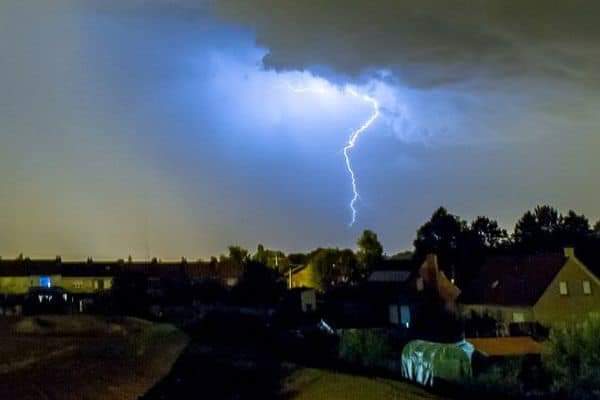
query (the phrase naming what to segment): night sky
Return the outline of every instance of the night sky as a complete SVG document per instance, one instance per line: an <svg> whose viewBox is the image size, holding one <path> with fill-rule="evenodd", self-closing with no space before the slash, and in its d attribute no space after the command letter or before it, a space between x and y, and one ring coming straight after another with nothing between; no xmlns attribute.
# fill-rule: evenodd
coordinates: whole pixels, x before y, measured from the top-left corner
<svg viewBox="0 0 600 400"><path fill-rule="evenodd" d="M301 251L320 246L352 246L363 228L376 230L389 254L410 247L417 228L441 205L467 219L486 214L510 229L523 212L541 202L584 213L594 221L600 217L600 160L600 2L593 0L483 0L479 1L387 0L147 0L64 1L4 0L0 2L0 255L7 258L15 255L111 258L126 257L195 258L219 254L231 243L254 248L258 242L287 251ZM356 225L349 227L352 191L342 151L350 133L369 118L371 106L347 93L346 86L377 99L383 114L360 138L351 155L360 193Z"/></svg>

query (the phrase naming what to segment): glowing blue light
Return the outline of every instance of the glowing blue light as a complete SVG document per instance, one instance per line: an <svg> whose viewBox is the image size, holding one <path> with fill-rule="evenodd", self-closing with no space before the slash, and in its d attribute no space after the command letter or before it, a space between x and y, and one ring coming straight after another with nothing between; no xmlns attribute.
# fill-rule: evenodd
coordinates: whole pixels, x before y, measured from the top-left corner
<svg viewBox="0 0 600 400"><path fill-rule="evenodd" d="M39 283L40 287L44 287L48 288L52 287L52 284L51 277L47 276L40 276L39 281Z"/></svg>

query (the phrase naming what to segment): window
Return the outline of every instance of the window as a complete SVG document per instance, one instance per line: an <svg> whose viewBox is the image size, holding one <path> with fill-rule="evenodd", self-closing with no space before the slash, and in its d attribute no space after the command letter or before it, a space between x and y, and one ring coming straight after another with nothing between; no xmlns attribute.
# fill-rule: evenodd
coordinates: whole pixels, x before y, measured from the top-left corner
<svg viewBox="0 0 600 400"><path fill-rule="evenodd" d="M53 285L52 284L51 277L47 276L40 276L39 281L39 286L49 288Z"/></svg>
<svg viewBox="0 0 600 400"><path fill-rule="evenodd" d="M513 322L517 323L521 323L525 322L525 318L523 313L515 312L513 314Z"/></svg>
<svg viewBox="0 0 600 400"><path fill-rule="evenodd" d="M590 281L584 280L583 283L583 293L586 295L591 295L591 285Z"/></svg>
<svg viewBox="0 0 600 400"><path fill-rule="evenodd" d="M81 280L74 280L73 283L74 288L80 289L83 288L83 281Z"/></svg>
<svg viewBox="0 0 600 400"><path fill-rule="evenodd" d="M560 294L564 296L568 295L568 287L567 282L563 281L562 280L559 284L559 288Z"/></svg>
<svg viewBox="0 0 600 400"><path fill-rule="evenodd" d="M401 324L408 328L410 326L411 318L410 310L409 306L405 305L402 305L400 309L401 319Z"/></svg>

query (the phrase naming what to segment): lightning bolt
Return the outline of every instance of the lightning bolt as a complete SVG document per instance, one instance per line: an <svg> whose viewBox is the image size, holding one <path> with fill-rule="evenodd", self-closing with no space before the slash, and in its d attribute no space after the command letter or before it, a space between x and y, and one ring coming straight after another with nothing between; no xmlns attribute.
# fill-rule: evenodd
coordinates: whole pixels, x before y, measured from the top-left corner
<svg viewBox="0 0 600 400"><path fill-rule="evenodd" d="M352 215L349 226L353 226L356 221L356 217L357 211L355 207L356 202L360 196L357 187L357 182L350 158L350 150L354 148L359 137L363 133L371 126L380 115L379 104L375 99L367 95L357 93L356 91L350 88L346 88L346 91L352 95L370 104L373 108L373 112L369 119L360 127L353 132L352 132L346 145L344 146L343 151L347 170L351 178L353 196L349 204Z"/></svg>
<svg viewBox="0 0 600 400"><path fill-rule="evenodd" d="M357 211L355 205L360 196L358 189L356 176L351 163L350 152L355 146L358 139L377 119L380 115L379 104L376 99L367 95L358 93L357 91L350 87L346 87L345 92L371 105L373 111L370 117L357 129L352 132L346 144L343 148L346 168L351 179L351 181L353 196L349 204L349 208L351 209L351 220L348 226L353 226L356 220ZM322 94L326 92L326 89L322 87L310 88L298 88L288 85L291 90L298 93L311 92Z"/></svg>

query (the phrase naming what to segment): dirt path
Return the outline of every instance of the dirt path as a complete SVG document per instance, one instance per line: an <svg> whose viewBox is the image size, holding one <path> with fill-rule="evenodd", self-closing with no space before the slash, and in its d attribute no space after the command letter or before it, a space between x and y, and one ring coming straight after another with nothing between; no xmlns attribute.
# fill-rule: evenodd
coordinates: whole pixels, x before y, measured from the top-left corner
<svg viewBox="0 0 600 400"><path fill-rule="evenodd" d="M65 338L65 342L77 347L72 352L60 353L53 357L44 357L26 366L0 375L0 399L97 400L136 400L167 373L187 343L187 337L181 332L169 326L163 325L146 324L138 333L129 337L123 337ZM21 339L31 345L31 337L11 337L10 340L17 345ZM39 347L44 348L44 337L38 337L37 342ZM54 343L59 339L53 337Z"/></svg>

